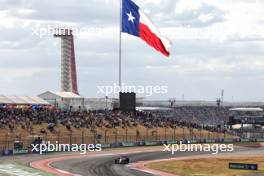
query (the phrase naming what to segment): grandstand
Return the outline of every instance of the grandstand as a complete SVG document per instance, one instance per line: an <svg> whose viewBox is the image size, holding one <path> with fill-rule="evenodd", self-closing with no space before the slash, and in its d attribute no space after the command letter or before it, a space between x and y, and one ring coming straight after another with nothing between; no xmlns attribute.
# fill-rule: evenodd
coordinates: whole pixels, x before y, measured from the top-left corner
<svg viewBox="0 0 264 176"><path fill-rule="evenodd" d="M235 105L225 106L210 105L206 106L192 103L187 105L177 105L177 103L171 108L169 103L165 106L160 106L157 104L150 104L138 107L136 113L128 113L112 110L111 105L114 100L108 99L86 99L78 95L70 93L65 93L47 92L42 94L42 98L35 97L1 96L0 101L4 105L12 104L16 106L0 106L0 149L4 149L12 147L12 142L18 138L23 141L25 146L29 145L35 137L41 137L47 141L74 142L79 143L84 142L88 142L92 143L96 141L105 144L129 141L127 142L149 141L157 140L161 141L186 139L195 140L213 139L222 140L228 138L236 138L239 133L235 130L228 129L227 126L230 114L230 109L236 107ZM19 105L53 105L53 103L72 99L76 99L69 102L77 104L76 100L87 108L77 108L75 112L68 108L63 109L50 106L54 108L40 108L16 107ZM257 107L251 106L255 109Z"/></svg>
<svg viewBox="0 0 264 176"><path fill-rule="evenodd" d="M173 107L186 106L190 106L201 107L205 106L208 107L217 106L217 102L215 101L203 101L199 100L195 101L191 100L175 100L175 102L173 105ZM264 102L232 102L224 101L226 102L221 102L221 106L226 107L264 107ZM171 103L172 102L163 100L164 101L156 101L144 100L146 101L142 101L142 106L146 106L163 107L170 107L171 105Z"/></svg>
<svg viewBox="0 0 264 176"><path fill-rule="evenodd" d="M232 132L219 128L206 125L201 125L183 118L181 120L177 120L169 110L158 111L138 111L134 114L128 113L124 113L117 111L74 111L60 110L55 108L51 109L40 108L36 109L30 108L24 108L20 109L14 108L0 107L0 143L3 149L12 147L12 142L18 138L28 147L34 138L39 136L47 141L74 142L80 143L84 141L87 142L92 142L97 141L103 143L112 143L128 141L129 142L137 142L143 140L158 140L195 139L200 139L198 140L215 138L222 139L230 137L233 138Z"/></svg>
<svg viewBox="0 0 264 176"><path fill-rule="evenodd" d="M229 109L230 111L229 121L228 124L229 124L231 129L237 132L240 137L243 138L264 138L264 115L263 108L258 107L256 108L233 108Z"/></svg>

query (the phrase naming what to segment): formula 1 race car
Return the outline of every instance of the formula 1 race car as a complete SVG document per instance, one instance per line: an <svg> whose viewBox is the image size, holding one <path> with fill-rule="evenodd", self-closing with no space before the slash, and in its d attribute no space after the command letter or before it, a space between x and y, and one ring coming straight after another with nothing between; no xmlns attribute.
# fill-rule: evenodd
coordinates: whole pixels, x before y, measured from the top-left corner
<svg viewBox="0 0 264 176"><path fill-rule="evenodd" d="M126 156L120 156L119 158L115 159L115 164L128 164L129 162L129 158Z"/></svg>

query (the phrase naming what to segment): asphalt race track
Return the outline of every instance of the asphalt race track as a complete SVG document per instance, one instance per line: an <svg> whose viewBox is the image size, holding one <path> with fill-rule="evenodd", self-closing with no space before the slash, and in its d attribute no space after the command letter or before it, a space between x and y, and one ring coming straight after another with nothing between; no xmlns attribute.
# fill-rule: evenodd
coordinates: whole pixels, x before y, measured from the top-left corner
<svg viewBox="0 0 264 176"><path fill-rule="evenodd" d="M129 168L124 165L118 165L114 164L114 159L118 157L118 155L109 155L111 156L89 157L91 158L74 159L68 160L52 163L52 166L56 168L76 174L83 176L149 176L153 174L151 174L142 172L135 170ZM177 157L190 156L208 154L203 152L179 152L174 155L168 152L164 152L158 151L160 152L152 152L144 153L130 154L125 156L129 156L131 162L146 161L160 159L164 159ZM236 149L234 154L237 152L243 152L258 151L258 149L240 148L241 149ZM262 148L259 152L263 152Z"/></svg>
<svg viewBox="0 0 264 176"><path fill-rule="evenodd" d="M68 171L72 173L77 174L84 176L150 176L151 174L141 172L127 168L125 165L118 165L114 164L114 159L118 157L118 155L113 155L115 156L109 156L92 158L78 159L67 160L62 162L56 162L52 164L52 166L62 170ZM149 160L159 159L172 158L172 157L171 153L167 152L150 152L146 153L142 153L126 155L130 158L130 162L144 161ZM186 153L182 153L182 156L186 155ZM191 155L191 153L188 154Z"/></svg>

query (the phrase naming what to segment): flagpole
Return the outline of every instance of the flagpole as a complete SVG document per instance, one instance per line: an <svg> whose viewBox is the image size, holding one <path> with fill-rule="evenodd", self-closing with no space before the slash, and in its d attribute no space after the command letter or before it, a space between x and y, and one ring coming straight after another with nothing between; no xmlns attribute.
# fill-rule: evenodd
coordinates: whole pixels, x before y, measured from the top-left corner
<svg viewBox="0 0 264 176"><path fill-rule="evenodd" d="M120 23L119 38L119 86L121 89L122 85L122 0L120 0Z"/></svg>

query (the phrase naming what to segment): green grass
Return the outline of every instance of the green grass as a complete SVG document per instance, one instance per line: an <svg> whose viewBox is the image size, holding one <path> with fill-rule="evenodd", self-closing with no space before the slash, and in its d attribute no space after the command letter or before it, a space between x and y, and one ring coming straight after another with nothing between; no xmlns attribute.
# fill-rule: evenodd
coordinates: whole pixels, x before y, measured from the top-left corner
<svg viewBox="0 0 264 176"><path fill-rule="evenodd" d="M205 159L197 159L178 161L169 161L153 163L147 165L149 168L166 172L183 176L234 176L254 173L258 175L264 175L264 157L246 157L242 158L238 158L234 159L228 158L219 159L215 158ZM229 169L229 162L248 163L260 164L259 165L259 171L246 171Z"/></svg>

